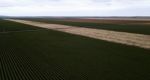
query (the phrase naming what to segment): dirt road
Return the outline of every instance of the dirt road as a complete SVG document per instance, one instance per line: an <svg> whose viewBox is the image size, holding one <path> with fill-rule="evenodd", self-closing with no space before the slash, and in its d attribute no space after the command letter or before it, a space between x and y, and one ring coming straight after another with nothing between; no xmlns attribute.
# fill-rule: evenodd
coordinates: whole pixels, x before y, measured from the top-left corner
<svg viewBox="0 0 150 80"><path fill-rule="evenodd" d="M23 20L9 19L5 19L7 20L16 22L30 25L44 28L60 31L73 34L80 35L88 37L97 39L104 40L111 42L119 43L129 45L136 46L141 48L150 49L150 35L137 34L124 32L120 32L107 30L96 29L86 28L81 27L69 26L64 25L52 24L39 22L31 21Z"/></svg>

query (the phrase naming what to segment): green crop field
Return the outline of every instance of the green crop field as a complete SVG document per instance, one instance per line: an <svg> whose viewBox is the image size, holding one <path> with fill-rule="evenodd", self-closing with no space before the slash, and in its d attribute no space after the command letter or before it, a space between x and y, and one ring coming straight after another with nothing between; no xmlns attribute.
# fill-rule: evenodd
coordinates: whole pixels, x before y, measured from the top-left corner
<svg viewBox="0 0 150 80"><path fill-rule="evenodd" d="M62 20L64 19L60 20L62 19L58 20L60 19L43 18L23 18L27 20L37 21L49 23L59 24L68 25L80 27L94 28L99 29L111 30L115 31L128 32L132 33L145 34L150 35L150 25L139 25L140 23L144 23L144 21L129 21L129 23L136 23L134 24L118 23L101 23L85 22L77 22L73 20L71 20L75 22L67 21ZM149 23L150 23L150 22L146 21ZM99 21L102 22L104 21Z"/></svg>
<svg viewBox="0 0 150 80"><path fill-rule="evenodd" d="M150 50L148 50L136 47L130 46L99 40L94 39L81 36L74 35L56 31L39 28L32 26L22 24L3 20L0 20L0 32L9 31L15 31L13 32L5 33L0 33L0 80L150 80ZM38 30L36 31L23 31L25 30ZM150 33L145 31L148 35ZM14 32L16 31L21 31L19 32ZM142 33L142 29L141 31L140 33Z"/></svg>
<svg viewBox="0 0 150 80"><path fill-rule="evenodd" d="M36 30L41 28L33 27L28 27L28 25L21 24L12 22L10 21L0 20L0 32L14 31L27 30ZM7 27L6 28L6 26L7 26ZM20 26L21 26L21 27L20 28Z"/></svg>

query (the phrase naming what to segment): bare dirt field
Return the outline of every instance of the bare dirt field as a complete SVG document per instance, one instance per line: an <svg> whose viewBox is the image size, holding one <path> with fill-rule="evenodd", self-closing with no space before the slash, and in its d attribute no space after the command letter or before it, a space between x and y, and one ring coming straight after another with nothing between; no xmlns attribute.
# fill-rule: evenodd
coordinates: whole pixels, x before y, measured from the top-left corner
<svg viewBox="0 0 150 80"><path fill-rule="evenodd" d="M138 34L124 32L120 32L107 30L96 29L86 28L81 27L67 26L65 25L51 24L38 22L25 20L19 20L11 19L7 19L7 20L16 22L30 25L44 28L60 31L70 33L72 34L84 36L97 39L104 40L112 42L124 44L129 45L135 46L147 49L150 49L150 35Z"/></svg>
<svg viewBox="0 0 150 80"><path fill-rule="evenodd" d="M137 20L133 19L133 20L128 19L130 20L126 19L95 19L85 18L81 18L79 19L57 19L60 21L67 21L71 22L69 21L74 22L85 22L96 23L100 23L113 24L137 24L140 25L138 24L144 25L142 24L149 25L150 25L150 20Z"/></svg>

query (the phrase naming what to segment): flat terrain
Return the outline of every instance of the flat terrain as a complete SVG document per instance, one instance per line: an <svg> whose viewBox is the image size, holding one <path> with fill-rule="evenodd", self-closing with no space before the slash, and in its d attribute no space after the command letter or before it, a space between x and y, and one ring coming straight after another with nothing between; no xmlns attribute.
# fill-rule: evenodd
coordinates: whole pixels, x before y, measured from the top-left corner
<svg viewBox="0 0 150 80"><path fill-rule="evenodd" d="M55 24L48 24L41 22L32 21L24 20L11 19L7 19L7 20L16 22L24 24L26 24L39 27L55 30L69 33L73 34L80 35L92 38L103 40L119 43L135 46L143 48L150 49L150 35L135 34L131 33L120 32L107 30L94 29L88 28L84 28L72 26L61 25Z"/></svg>
<svg viewBox="0 0 150 80"><path fill-rule="evenodd" d="M36 27L18 23L2 20L0 20L0 26L1 32L11 31L13 30L14 32L4 33L0 33L0 80L150 80L150 70L150 50L140 48L136 47L113 43L101 40L94 39L70 34L57 31L50 30ZM36 31L28 31L29 30L38 30ZM15 32L17 28L19 32Z"/></svg>
<svg viewBox="0 0 150 80"><path fill-rule="evenodd" d="M32 27L28 27L28 25L25 25L20 23L16 23L9 21L4 20L0 20L0 32L4 32L13 31L19 31L32 30L36 30L41 29L43 28ZM7 23L7 27L5 26ZM21 27L20 28L20 26L21 26Z"/></svg>
<svg viewBox="0 0 150 80"><path fill-rule="evenodd" d="M84 19L95 19L99 20L97 19L102 20L102 19L105 20L128 20L141 21L141 20L144 21L150 21L150 17L94 17L96 18L92 17L94 18L91 17L87 18L88 17L82 18Z"/></svg>
<svg viewBox="0 0 150 80"><path fill-rule="evenodd" d="M45 18L27 18L26 20L38 21L43 22L56 24L60 24L74 26L83 27L90 28L99 29L110 30L123 32L136 33L141 34L145 34L150 35L150 21L145 20L147 21L141 20L142 21L138 20L107 20L91 19L65 19L61 18L57 19Z"/></svg>

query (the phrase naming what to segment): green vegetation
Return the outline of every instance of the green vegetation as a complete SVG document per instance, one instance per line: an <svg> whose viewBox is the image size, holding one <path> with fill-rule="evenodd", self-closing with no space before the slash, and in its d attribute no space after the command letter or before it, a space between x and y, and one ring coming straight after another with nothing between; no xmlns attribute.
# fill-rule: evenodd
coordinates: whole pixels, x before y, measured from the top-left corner
<svg viewBox="0 0 150 80"><path fill-rule="evenodd" d="M43 28L32 27L27 26L29 25L19 24L21 23L16 23L9 21L4 20L0 20L0 32L14 31L27 30L33 30L41 29Z"/></svg>
<svg viewBox="0 0 150 80"><path fill-rule="evenodd" d="M73 35L61 32L50 30L42 29L44 30L29 32L20 32L4 33L0 33L0 69L0 80L150 80L150 54L150 50L147 50L135 47L118 44L105 41L88 38L81 36ZM5 20L5 24L1 24L0 27L10 28L10 26L21 30L29 28L33 28L37 29L36 27L30 26L25 25L13 22L6 21ZM0 21L0 23L4 22L4 21Z"/></svg>
<svg viewBox="0 0 150 80"><path fill-rule="evenodd" d="M133 25L129 24L125 24L123 23L119 24L121 23L115 24L101 23L94 23L90 22L92 23L88 22L77 22L63 21L64 20L60 21L62 20L53 19L49 19L45 18L46 19L42 18L41 19L35 18L30 18L26 20L30 20L37 21L49 23L59 24L68 25L81 27L94 28L99 29L112 30L117 31L128 32L133 33L146 34L150 35L150 25L145 25L131 24Z"/></svg>

